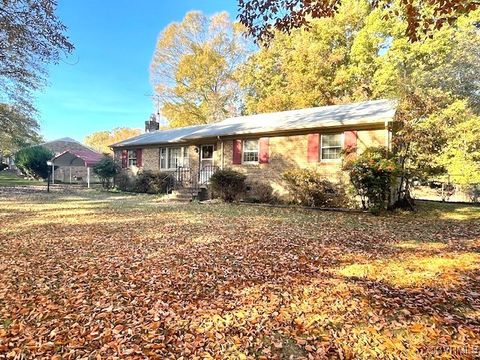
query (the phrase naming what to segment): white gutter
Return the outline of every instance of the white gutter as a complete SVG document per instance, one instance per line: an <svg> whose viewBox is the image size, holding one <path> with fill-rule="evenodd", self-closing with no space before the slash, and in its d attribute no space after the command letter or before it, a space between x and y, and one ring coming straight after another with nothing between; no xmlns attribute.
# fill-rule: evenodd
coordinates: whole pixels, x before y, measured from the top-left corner
<svg viewBox="0 0 480 360"><path fill-rule="evenodd" d="M217 136L217 141L220 141L221 143L221 154L220 169L223 170L224 168L224 141L219 137L221 136Z"/></svg>

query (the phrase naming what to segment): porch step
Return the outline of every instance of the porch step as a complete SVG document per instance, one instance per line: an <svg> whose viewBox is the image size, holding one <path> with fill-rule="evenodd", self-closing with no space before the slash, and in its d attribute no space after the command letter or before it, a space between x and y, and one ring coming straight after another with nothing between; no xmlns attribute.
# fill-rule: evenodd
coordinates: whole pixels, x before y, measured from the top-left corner
<svg viewBox="0 0 480 360"><path fill-rule="evenodd" d="M180 189L174 190L170 196L171 199L174 200L179 201L183 201L187 202L193 200L194 196L198 197L199 190L195 189L186 188L182 188Z"/></svg>

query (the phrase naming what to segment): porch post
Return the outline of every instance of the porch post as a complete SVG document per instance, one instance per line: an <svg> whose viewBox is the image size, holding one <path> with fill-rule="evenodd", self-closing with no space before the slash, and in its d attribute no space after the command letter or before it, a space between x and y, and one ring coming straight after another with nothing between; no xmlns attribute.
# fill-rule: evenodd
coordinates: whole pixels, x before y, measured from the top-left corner
<svg viewBox="0 0 480 360"><path fill-rule="evenodd" d="M90 188L90 167L87 166L87 188Z"/></svg>
<svg viewBox="0 0 480 360"><path fill-rule="evenodd" d="M52 184L56 183L55 182L55 174L54 163L52 160L52 166L51 164L52 170L51 168L52 172Z"/></svg>
<svg viewBox="0 0 480 360"><path fill-rule="evenodd" d="M69 168L69 179L70 185L72 183L72 179L71 166Z"/></svg>

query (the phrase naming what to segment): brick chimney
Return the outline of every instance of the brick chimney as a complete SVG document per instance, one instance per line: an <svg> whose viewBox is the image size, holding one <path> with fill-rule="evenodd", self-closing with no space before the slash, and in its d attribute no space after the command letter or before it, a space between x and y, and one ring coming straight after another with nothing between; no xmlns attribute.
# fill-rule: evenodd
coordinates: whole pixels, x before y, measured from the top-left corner
<svg viewBox="0 0 480 360"><path fill-rule="evenodd" d="M155 115L153 114L152 113L149 120L145 121L145 131L146 133L151 132L158 130L159 130L159 123L157 120Z"/></svg>

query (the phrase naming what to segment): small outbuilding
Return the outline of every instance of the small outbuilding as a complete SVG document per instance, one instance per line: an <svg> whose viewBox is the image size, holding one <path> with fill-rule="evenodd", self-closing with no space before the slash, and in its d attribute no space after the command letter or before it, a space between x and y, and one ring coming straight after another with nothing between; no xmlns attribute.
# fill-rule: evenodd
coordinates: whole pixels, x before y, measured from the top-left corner
<svg viewBox="0 0 480 360"><path fill-rule="evenodd" d="M86 183L89 188L91 183L91 182L99 180L92 173L91 168L100 162L103 156L96 152L86 149L84 150L67 150L55 156L52 160L52 178L54 184L55 179L60 180L55 175L55 168L61 168L63 172L63 177L62 182L67 183Z"/></svg>

